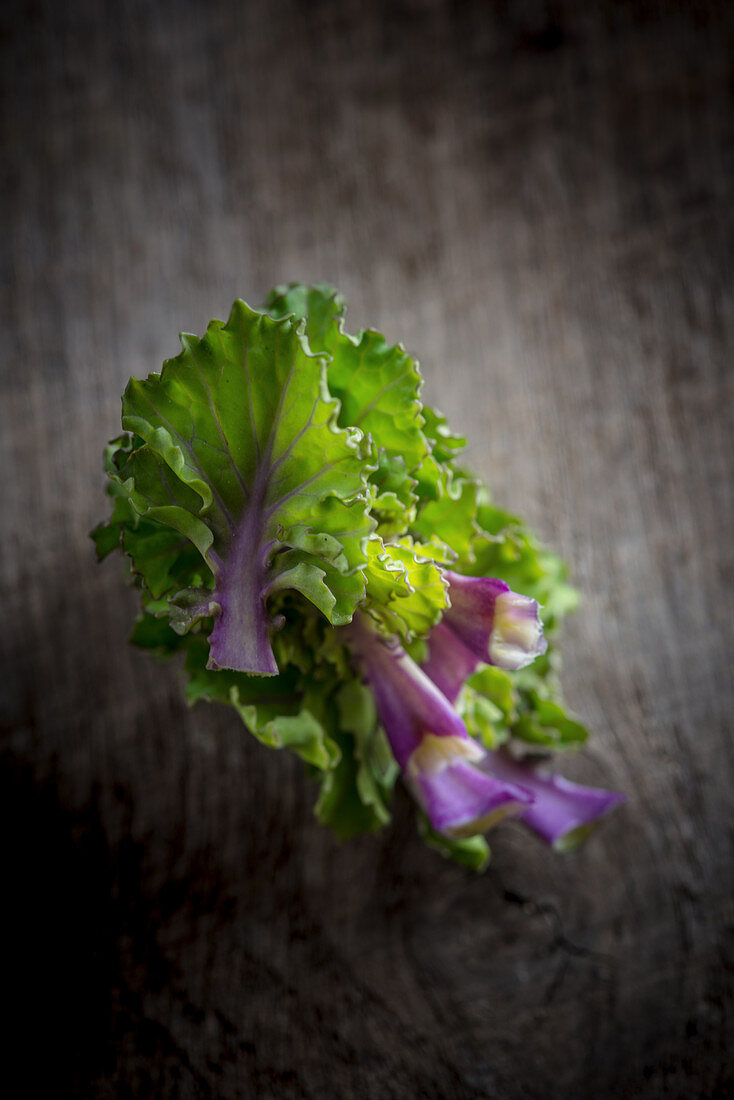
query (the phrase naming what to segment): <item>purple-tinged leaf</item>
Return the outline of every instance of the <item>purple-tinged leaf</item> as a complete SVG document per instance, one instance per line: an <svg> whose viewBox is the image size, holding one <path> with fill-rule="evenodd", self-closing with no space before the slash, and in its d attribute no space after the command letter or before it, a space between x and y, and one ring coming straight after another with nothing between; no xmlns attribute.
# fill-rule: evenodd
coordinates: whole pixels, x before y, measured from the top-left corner
<svg viewBox="0 0 734 1100"><path fill-rule="evenodd" d="M482 747L469 736L461 719L444 695L395 640L385 640L358 617L348 629L347 636L375 697L378 713L394 755L414 796L425 811L433 828L450 836L469 836L483 832L504 817L520 813L532 802L532 796L514 784L497 780L474 766L485 756Z"/></svg>
<svg viewBox="0 0 734 1100"><path fill-rule="evenodd" d="M515 759L507 751L488 752L480 765L483 770L501 782L520 785L534 796L533 804L522 814L522 820L547 843L557 849L567 851L577 847L601 818L626 799L624 794L577 784L550 770L545 766Z"/></svg>
<svg viewBox="0 0 734 1100"><path fill-rule="evenodd" d="M543 634L537 601L512 591L504 581L495 578L469 577L447 570L451 605L444 615L443 622L478 660L506 670L516 670L524 667L545 651L547 647Z"/></svg>
<svg viewBox="0 0 734 1100"><path fill-rule="evenodd" d="M372 450L359 429L338 427L339 403L328 393L325 361L310 354L302 336L290 320L276 321L237 301L226 325L213 321L202 339L184 335L182 353L144 381L131 380L123 400L123 426L145 442L128 457L123 473L131 487L131 500L139 513L175 529L194 543L214 573L214 589L201 594L216 616L210 639L210 666L268 675L278 673L270 639L272 626L265 599L283 571L289 570L289 584L309 598L317 592L320 608L334 624L347 622L364 594L364 583L340 586L328 596L329 578L354 575L365 562L364 544L375 523L369 518L366 486Z"/></svg>

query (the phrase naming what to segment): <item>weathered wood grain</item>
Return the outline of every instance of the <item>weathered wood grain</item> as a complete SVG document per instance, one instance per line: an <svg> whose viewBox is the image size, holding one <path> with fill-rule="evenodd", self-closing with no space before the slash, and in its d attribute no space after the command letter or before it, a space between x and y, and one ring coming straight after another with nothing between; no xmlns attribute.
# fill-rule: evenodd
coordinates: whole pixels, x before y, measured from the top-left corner
<svg viewBox="0 0 734 1100"><path fill-rule="evenodd" d="M100 2L36 0L3 11L4 312L2 478L4 904L18 976L5 995L17 1025L3 1070L20 1063L28 1096L53 1085L53 1095L156 1097L726 1097L734 1077L732 523L732 7L725 5L389 2ZM312 791L298 764L258 746L219 708L185 710L176 670L154 665L124 643L135 605L115 563L97 567L86 533L103 512L100 446L117 431L119 395L129 374L144 375L175 351L178 330L199 331L238 294L256 302L275 281L330 279L349 297L353 325L373 324L420 355L430 396L470 438L473 465L571 561L587 601L566 632L567 697L598 734L568 769L575 777L628 790L631 800L576 857L554 857L512 824L495 834L493 867L477 879L421 848L402 797L388 833L341 846L311 818Z"/></svg>

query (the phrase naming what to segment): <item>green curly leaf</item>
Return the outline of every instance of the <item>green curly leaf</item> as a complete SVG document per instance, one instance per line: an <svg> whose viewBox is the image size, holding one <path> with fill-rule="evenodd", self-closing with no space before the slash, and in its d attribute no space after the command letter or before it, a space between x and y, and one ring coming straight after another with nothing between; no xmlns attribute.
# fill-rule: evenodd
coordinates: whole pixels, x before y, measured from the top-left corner
<svg viewBox="0 0 734 1100"><path fill-rule="evenodd" d="M371 470L368 448L358 427L338 427L339 404L327 390L324 361L312 356L291 321L276 321L236 301L227 324L212 321L204 338L182 337L183 353L166 363L161 374L130 383L123 398L123 425L145 443L128 455L119 475L138 514L174 529L196 547L215 576L215 598L222 613L211 636L213 664L251 672L275 672L263 603L271 585L274 592L283 587L282 573L292 571L293 562L277 552L281 549L307 549L310 561L324 561L322 582L328 589L331 577L355 574L365 562L363 545L374 525L368 513L367 478ZM363 595L362 585L340 583L332 601L321 597L317 604L327 616L337 607L337 622L348 620ZM314 585L302 584L299 590L308 596Z"/></svg>
<svg viewBox="0 0 734 1100"><path fill-rule="evenodd" d="M413 637L426 635L432 626L439 621L443 612L448 605L448 586L441 569L431 557L431 547L425 547L408 537L393 543L383 543L381 539L374 537L367 543L368 563L365 571L367 580L367 596L366 607L388 633L398 634L403 640L410 641Z"/></svg>

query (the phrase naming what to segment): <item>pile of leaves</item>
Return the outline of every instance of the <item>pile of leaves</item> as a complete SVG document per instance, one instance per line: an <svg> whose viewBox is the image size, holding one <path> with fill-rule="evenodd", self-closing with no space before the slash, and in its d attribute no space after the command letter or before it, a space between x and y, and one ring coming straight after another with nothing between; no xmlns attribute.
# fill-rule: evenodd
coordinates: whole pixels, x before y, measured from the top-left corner
<svg viewBox="0 0 734 1100"><path fill-rule="evenodd" d="M578 600L559 558L538 543L523 521L494 504L484 483L461 463L465 439L453 434L443 416L421 400L422 379L415 359L372 329L350 336L344 328L345 302L331 287L294 285L275 288L259 311L237 300L226 323L212 320L204 337L181 336L182 352L145 381L131 380L123 396L122 433L104 454L112 515L92 533L100 560L117 548L123 550L142 605L130 641L163 658L183 654L189 703L207 699L233 707L249 731L268 747L289 749L303 758L319 785L315 815L343 838L387 825L398 770L372 694L350 652L347 626L357 611L419 663L425 659L428 637L449 604L446 568L467 576L499 578L540 604L548 649L530 666L512 673L485 663L469 677L455 704L469 734L491 751L506 743L551 753L579 746L588 733L563 707L558 678L557 629ZM418 809L420 830L431 845L477 869L487 863L489 850L482 835L458 839L437 832Z"/></svg>

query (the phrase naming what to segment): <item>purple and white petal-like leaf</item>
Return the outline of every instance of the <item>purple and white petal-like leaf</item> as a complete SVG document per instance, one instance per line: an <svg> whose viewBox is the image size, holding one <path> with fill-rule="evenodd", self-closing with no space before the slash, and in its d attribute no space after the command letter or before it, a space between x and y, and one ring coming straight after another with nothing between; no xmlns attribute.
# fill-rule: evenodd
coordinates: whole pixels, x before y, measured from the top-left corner
<svg viewBox="0 0 734 1100"><path fill-rule="evenodd" d="M350 644L364 671L375 698L379 716L396 759L404 773L407 784L436 830L455 836L469 836L484 831L505 816L521 813L530 803L533 796L516 785L495 779L475 766L485 756L485 750L470 737L463 722L447 698L395 640L385 640L362 622L355 620L348 633Z"/></svg>
<svg viewBox="0 0 734 1100"><path fill-rule="evenodd" d="M505 582L495 578L469 577L447 570L451 606L445 613L442 621L477 659L509 671L523 668L546 650L547 644L544 638L538 603L533 599L511 591Z"/></svg>
<svg viewBox="0 0 734 1100"><path fill-rule="evenodd" d="M433 828L453 837L469 836L484 832L505 818L522 814L532 802L533 795L515 784L499 780L476 767L475 763L482 760L485 751L472 739L437 738L428 733L408 761L405 778L420 804L424 807Z"/></svg>
<svg viewBox="0 0 734 1100"><path fill-rule="evenodd" d="M533 804L522 813L522 820L547 843L557 849L566 851L578 847L601 818L627 798L622 794L603 789L584 786L573 782L556 773L550 772L545 766L515 759L507 751L487 752L481 764L483 770L501 782L518 784L534 795Z"/></svg>

